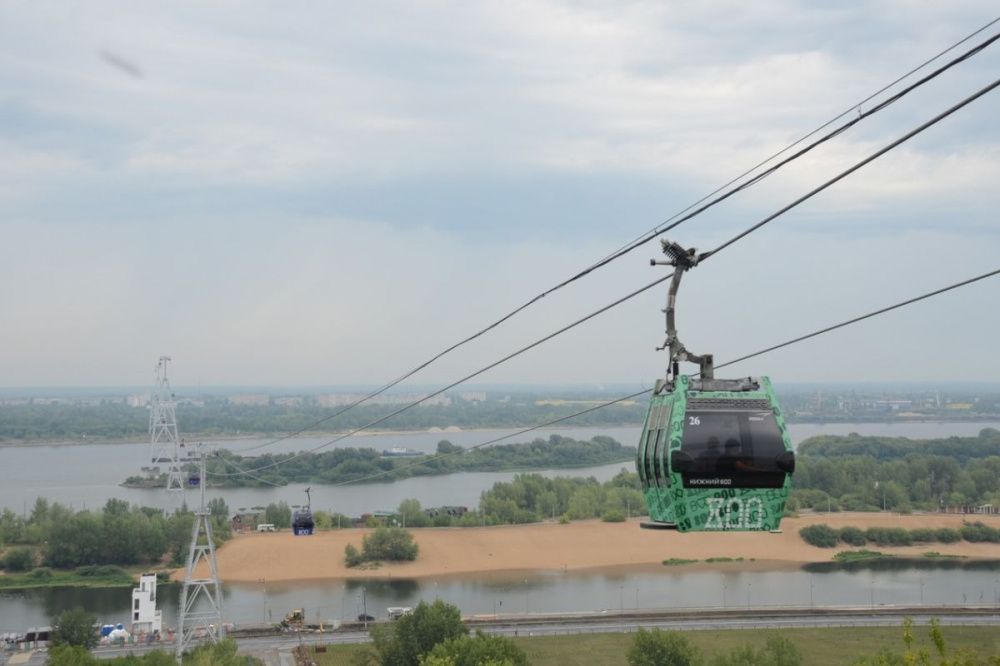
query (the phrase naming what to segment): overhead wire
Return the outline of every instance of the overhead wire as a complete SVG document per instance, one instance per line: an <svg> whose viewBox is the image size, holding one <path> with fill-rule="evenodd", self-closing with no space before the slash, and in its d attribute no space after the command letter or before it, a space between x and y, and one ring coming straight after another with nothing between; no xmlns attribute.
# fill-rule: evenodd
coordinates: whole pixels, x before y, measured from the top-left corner
<svg viewBox="0 0 1000 666"><path fill-rule="evenodd" d="M312 453L350 437L362 431L380 424L393 417L403 413L531 349L627 301L672 277L668 274L633 291L628 294L521 348L423 397L355 429L293 456L255 470L259 472L288 462L306 453ZM866 165L958 111L1000 85L1000 78L972 94L843 171L723 243L714 249L701 255L699 260L703 261L742 239ZM216 476L238 476L238 474L216 474Z"/></svg>
<svg viewBox="0 0 1000 666"><path fill-rule="evenodd" d="M635 242L646 237L650 234L656 235L665 231L662 227L731 185L735 184L761 167L817 134L845 116L858 110L867 103L960 46L974 37L985 31L1000 21L1000 17L996 17L979 28L895 79L867 97L852 105L815 129L751 167L739 175L648 231L634 239L606 257L611 257Z"/></svg>
<svg viewBox="0 0 1000 666"><path fill-rule="evenodd" d="M332 484L333 488L371 481L395 473L498 443L525 434L561 423L592 412L634 399L651 392L653 389L644 389L588 408L516 431L502 436L496 437L460 450L424 456L417 460L356 478ZM716 369L730 366L861 322L948 292L1000 275L1000 267L993 270L872 311L733 359L716 365ZM243 470L246 476L277 487L287 485L258 477L247 471ZM238 467L235 463L228 461L232 465Z"/></svg>
<svg viewBox="0 0 1000 666"><path fill-rule="evenodd" d="M1000 84L1000 78L996 80L903 135L872 154L783 207L774 213L729 239L713 250L701 256L701 260L711 257L764 226L775 219L890 151L993 90Z"/></svg>
<svg viewBox="0 0 1000 666"><path fill-rule="evenodd" d="M828 127L849 113L863 105L1000 21L998 17L896 79L804 136L749 169L634 240L577 273L540 293L483 328L451 345L395 379L328 415L279 437L243 450L250 451L264 448L312 430L378 396L416 374L451 352L484 335L544 298L642 246L657 236L676 227L759 182L810 151L846 131L863 120L883 110L941 74L979 53L1000 38L999 33L962 54L867 111L859 112L857 116L754 177L706 203L707 200Z"/></svg>

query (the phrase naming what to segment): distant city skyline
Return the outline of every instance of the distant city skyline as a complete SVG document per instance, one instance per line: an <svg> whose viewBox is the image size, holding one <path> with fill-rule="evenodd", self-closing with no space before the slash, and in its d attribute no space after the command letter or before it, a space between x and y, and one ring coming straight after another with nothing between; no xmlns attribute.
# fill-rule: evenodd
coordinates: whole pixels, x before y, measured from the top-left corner
<svg viewBox="0 0 1000 666"><path fill-rule="evenodd" d="M255 2L238 11L197 3L54 6L10 2L0 7L0 364L0 386L145 386L160 353L173 356L171 380L179 386L382 385L634 238L996 17L996 5L983 1L900 5L855 1L826 6L788 1L742 4L632 2L607 6L543 0L520 4L433 5L301 3L295 11ZM718 363L998 267L1000 252L1000 92L991 93L697 268L685 278L678 303L679 337L694 353L712 352ZM725 369L726 376L767 374L776 382L1000 380L1000 278L994 278L864 323ZM710 249L995 79L1000 67L1000 45L993 45L910 96L669 235L686 246ZM477 383L651 386L664 370L661 286L477 378ZM647 264L659 249L653 242L536 304L486 336L431 365L399 388L445 385L667 273ZM997 32L996 24L949 57Z"/></svg>

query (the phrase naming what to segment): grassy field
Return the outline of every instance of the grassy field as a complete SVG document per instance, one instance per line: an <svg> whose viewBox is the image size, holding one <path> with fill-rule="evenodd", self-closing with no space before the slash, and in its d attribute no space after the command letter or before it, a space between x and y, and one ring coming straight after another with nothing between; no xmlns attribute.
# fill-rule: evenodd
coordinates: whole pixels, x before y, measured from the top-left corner
<svg viewBox="0 0 1000 666"><path fill-rule="evenodd" d="M55 570L44 568L39 568L27 573L5 573L0 576L0 590L15 590L64 586L98 588L117 587L130 587L135 584L136 576L126 570L116 567L111 566L100 568L98 572L81 573L77 570Z"/></svg>
<svg viewBox="0 0 1000 666"><path fill-rule="evenodd" d="M797 645L803 656L803 663L812 666L841 666L853 664L859 657L875 654L884 648L902 652L902 627L882 628L787 629L779 632ZM596 664L615 666L627 664L625 654L632 640L629 634L583 634L562 636L520 637L515 641L527 654L533 666L588 666ZM969 650L982 657L1000 655L1000 631L995 627L945 627L944 632L949 655L961 649ZM745 644L762 646L768 635L768 631L748 630L690 631L682 632L708 657ZM350 663L356 654L373 649L367 645L329 646L327 653L315 655L320 666ZM915 646L934 651L925 627L919 626L914 629Z"/></svg>

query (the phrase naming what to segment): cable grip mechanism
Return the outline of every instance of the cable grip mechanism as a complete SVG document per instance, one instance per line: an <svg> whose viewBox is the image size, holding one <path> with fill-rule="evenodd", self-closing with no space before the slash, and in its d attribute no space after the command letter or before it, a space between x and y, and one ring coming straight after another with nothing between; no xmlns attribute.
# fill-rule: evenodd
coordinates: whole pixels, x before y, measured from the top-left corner
<svg viewBox="0 0 1000 666"><path fill-rule="evenodd" d="M699 255L694 247L686 249L678 243L672 242L664 238L660 240L663 254L667 256L666 260L650 259L650 265L669 265L675 268L669 287L666 306L663 311L666 316L666 339L662 347L656 347L656 351L668 350L668 361L665 387L672 389L674 382L679 374L679 363L684 362L698 363L700 369L700 379L705 380L714 380L714 363L712 354L696 355L688 351L678 338L675 322L676 299L682 277L686 271L696 266L706 255Z"/></svg>

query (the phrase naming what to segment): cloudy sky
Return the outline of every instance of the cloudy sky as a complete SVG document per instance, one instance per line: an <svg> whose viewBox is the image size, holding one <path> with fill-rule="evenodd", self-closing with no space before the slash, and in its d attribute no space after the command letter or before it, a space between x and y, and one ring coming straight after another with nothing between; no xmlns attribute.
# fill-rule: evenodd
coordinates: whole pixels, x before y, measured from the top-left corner
<svg viewBox="0 0 1000 666"><path fill-rule="evenodd" d="M453 3L91 2L6 1L0 13L0 386L148 384L158 355L172 354L176 384L318 385L384 382L649 229L996 17L993 2L457 2ZM689 349L713 352L719 362L948 283L1000 267L1000 92L993 92L688 274L679 303L679 330ZM733 368L733 374L767 373L778 381L1000 379L1000 277L904 311ZM751 190L676 229L671 238L707 250L998 77L999 43ZM658 288L477 379L481 382L650 384L662 371L662 291ZM450 381L664 274L647 264L656 249L652 243L561 292L415 377L422 385ZM998 23L967 45L997 33Z"/></svg>

